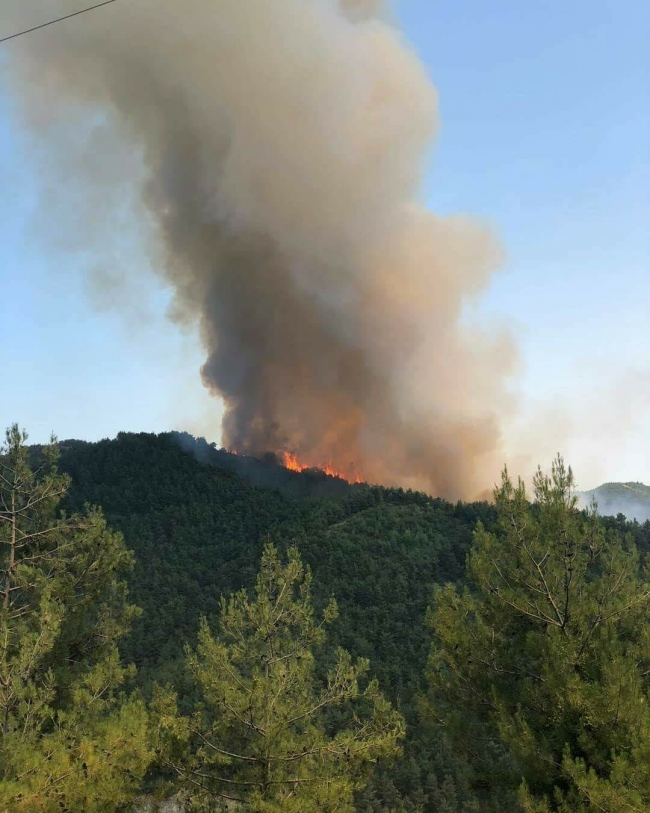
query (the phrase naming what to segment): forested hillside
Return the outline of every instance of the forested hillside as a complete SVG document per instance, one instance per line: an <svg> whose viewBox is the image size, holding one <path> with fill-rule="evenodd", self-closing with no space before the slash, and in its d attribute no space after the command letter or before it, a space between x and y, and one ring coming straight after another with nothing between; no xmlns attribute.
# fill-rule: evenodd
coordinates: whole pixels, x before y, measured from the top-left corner
<svg viewBox="0 0 650 813"><path fill-rule="evenodd" d="M226 453L188 435L123 434L96 444L73 440L24 452L24 437L13 426L0 459L2 470L3 625L17 643L1 650L2 685L23 687L0 692L5 715L4 743L17 736L23 750L0 751L0 795L22 810L113 809L144 792L168 794L184 788L190 810L217 810L235 798L253 811L353 810L366 813L634 811L650 799L645 767L650 738L646 707L650 652L645 616L650 599L644 561L650 548L650 526L577 511L572 476L560 459L534 482L534 500L505 476L493 503L453 504L418 493L346 482L318 471L288 472L271 457L258 461ZM104 661L85 642L95 639L108 641ZM114 661L118 643L121 661L137 668L127 672ZM40 717L31 710L32 697L41 697ZM281 720L279 729L252 720ZM23 632L11 619L28 618ZM77 719L73 704L89 710ZM128 582L128 606L120 579Z"/></svg>
<svg viewBox="0 0 650 813"><path fill-rule="evenodd" d="M606 483L590 491L583 492L581 496L584 505L588 505L592 499L596 500L600 514L606 516L622 514L630 520L636 520L643 523L650 518L650 487L638 482L628 482L626 483Z"/></svg>
<svg viewBox="0 0 650 813"><path fill-rule="evenodd" d="M72 476L68 506L74 511L87 503L101 506L111 526L124 533L128 546L135 552L136 566L128 581L132 600L145 610L123 648L124 655L141 668L140 679L145 682L182 656L182 647L196 633L200 614L214 615L220 596L253 584L264 542L273 541L282 549L294 543L313 572L317 602L323 603L334 594L342 611L332 636L356 654L370 658L384 686L395 693L421 676L428 645L423 622L434 584L462 579L466 554L477 519L489 522L493 511L487 504L453 505L420 493L349 484L317 473L296 474L271 463L246 462L248 475L240 476L232 469L232 456L216 451L203 442L188 446L188 438L171 435L121 434L116 440L88 443L69 441L62 444L61 469ZM343 496L319 497L329 482L330 490ZM255 487L248 478L267 481L269 487Z"/></svg>
<svg viewBox="0 0 650 813"><path fill-rule="evenodd" d="M135 568L128 578L131 599L144 610L121 647L124 658L138 666L138 683L148 692L153 681L171 680L191 694L183 665L183 646L195 640L201 614L214 620L220 596L253 584L264 543L275 542L282 550L295 543L314 576L314 597L320 607L333 595L341 609L329 632L330 644L343 646L355 656L370 658L371 670L390 697L399 702L413 728L419 726L415 698L421 688L430 639L424 620L436 584L462 580L465 559L477 520L492 523L494 511L487 503L453 505L420 493L345 483L316 471L299 474L278 466L273 460L240 459L185 435L120 434L117 439L93 443L63 441L60 467L72 476L68 507L73 511L88 503L100 505L112 527L124 533L128 547L135 552ZM418 753L417 737L407 747L407 757L391 774L405 795L424 798L436 784L429 753ZM368 803L364 810L380 810L398 797L390 778L383 778L380 803Z"/></svg>

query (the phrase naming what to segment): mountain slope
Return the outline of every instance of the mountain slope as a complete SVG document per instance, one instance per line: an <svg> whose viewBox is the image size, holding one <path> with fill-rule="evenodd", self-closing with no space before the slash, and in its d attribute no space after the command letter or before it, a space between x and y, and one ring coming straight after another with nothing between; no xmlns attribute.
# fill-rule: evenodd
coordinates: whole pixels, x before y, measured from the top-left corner
<svg viewBox="0 0 650 813"><path fill-rule="evenodd" d="M604 516L616 516L620 513L624 515L630 520L636 519L639 523L650 519L650 487L638 482L630 482L626 483L606 483L590 491L581 493L582 504L587 505L591 502L592 498L596 500L599 513Z"/></svg>
<svg viewBox="0 0 650 813"><path fill-rule="evenodd" d="M344 646L355 656L368 657L382 687L400 706L409 725L404 757L389 771L380 767L358 801L358 813L476 810L478 789L444 737L427 725L417 701L430 641L424 617L436 583L464 580L466 554L478 519L490 528L495 519L492 506L485 503L453 505L420 493L348 483L318 471L295 473L280 467L273 457L260 460L233 455L185 434L121 434L116 439L92 443L69 441L62 443L61 467L73 477L67 508L73 511L87 502L101 505L111 525L122 532L137 561L129 579L131 598L144 610L122 649L123 658L139 666L138 682L147 694L154 683L174 682L184 708L191 706L194 690L183 669L183 646L194 643L200 614L214 620L220 596L253 584L263 544L269 539L282 547L296 543L314 575L314 597L321 606L333 593L341 612L330 631L329 646L319 656L326 661L336 644ZM604 525L631 534L645 555L650 551L650 526L631 525L620 518L607 517Z"/></svg>
<svg viewBox="0 0 650 813"><path fill-rule="evenodd" d="M420 679L429 643L424 618L434 583L463 578L465 556L477 518L490 522L492 509L485 504L455 506L419 493L361 485L353 486L319 472L290 473L273 462L236 458L188 435L121 434L115 439L92 443L68 440L62 444L61 468L73 477L68 507L75 510L87 502L101 505L111 525L122 532L137 561L129 582L132 599L144 610L124 648L124 656L138 665L143 685L168 673L176 679L184 644L193 640L200 615L214 616L221 595L252 585L264 541L271 540L284 547L295 542L314 573L316 598L323 603L333 593L342 611L330 637L359 656L369 657L385 688L396 695Z"/></svg>

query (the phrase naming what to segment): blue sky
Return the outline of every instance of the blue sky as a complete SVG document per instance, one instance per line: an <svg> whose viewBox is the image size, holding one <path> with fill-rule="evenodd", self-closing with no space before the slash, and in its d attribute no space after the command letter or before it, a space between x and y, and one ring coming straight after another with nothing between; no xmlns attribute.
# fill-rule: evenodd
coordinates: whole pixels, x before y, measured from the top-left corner
<svg viewBox="0 0 650 813"><path fill-rule="evenodd" d="M506 248L507 261L480 307L484 317L510 325L520 341L521 367L516 385L523 403L516 437L536 436L536 449L565 451L586 488L604 479L650 480L650 49L650 5L644 0L577 0L540 2L467 0L395 0L394 10L439 90L442 126L425 182L425 197L432 209L442 214L461 211L479 216L491 223ZM124 430L160 431L173 427L205 432L218 441L219 405L204 392L197 373L202 358L194 335L181 333L164 319L165 294L157 295L136 329L115 312L94 309L78 259L35 238L36 188L30 164L30 148L11 115L12 100L0 86L0 283L1 287L0 340L4 353L0 422L21 421L38 441L54 429L60 437L100 438ZM0 47L0 60L10 58L9 44Z"/></svg>

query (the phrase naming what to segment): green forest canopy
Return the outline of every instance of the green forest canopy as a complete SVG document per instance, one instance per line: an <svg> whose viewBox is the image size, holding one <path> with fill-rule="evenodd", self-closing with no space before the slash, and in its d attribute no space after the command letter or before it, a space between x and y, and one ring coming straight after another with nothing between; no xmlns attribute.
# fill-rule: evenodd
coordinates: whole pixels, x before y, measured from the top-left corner
<svg viewBox="0 0 650 813"><path fill-rule="evenodd" d="M427 709L429 684L424 675L435 630L424 623L436 586L474 584L464 565L478 521L488 534L498 532L499 522L494 504L452 504L414 492L363 485L349 485L315 471L298 474L279 468L272 458L261 461L235 457L189 435L120 434L116 440L88 443L70 440L60 444L59 469L72 478L65 504L70 515L84 510L85 504L100 505L111 528L121 532L134 555L134 568L126 576L132 602L143 609L130 634L119 643L123 662L133 662L138 670L133 683L150 699L154 684L174 683L181 713L189 712L198 698L197 687L185 667L184 646L196 644L201 615L212 628L216 627L220 598L253 586L264 546L273 542L282 553L294 545L313 572L312 600L320 613L335 595L340 611L329 626L328 645L317 657L322 669L330 668L336 647L344 647L355 658L368 658L371 675L406 717L408 732L402 757L393 767L378 767L368 787L357 795L357 811L461 811L498 809L499 800L473 761L460 753L452 738ZM650 546L650 526L627 523L623 517L603 519L605 530L630 534L643 559ZM31 455L37 461L41 450L34 448Z"/></svg>

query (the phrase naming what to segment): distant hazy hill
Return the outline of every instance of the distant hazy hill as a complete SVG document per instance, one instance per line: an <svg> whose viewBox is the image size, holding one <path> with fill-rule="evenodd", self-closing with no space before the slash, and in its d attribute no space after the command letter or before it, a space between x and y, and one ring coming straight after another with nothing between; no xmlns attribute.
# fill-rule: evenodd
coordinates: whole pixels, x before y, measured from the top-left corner
<svg viewBox="0 0 650 813"><path fill-rule="evenodd" d="M581 498L587 505L594 496L598 504L598 512L604 516L615 516L622 512L628 519L635 519L642 523L650 519L650 487L638 482L630 482L626 483L606 483L592 490L581 493Z"/></svg>

